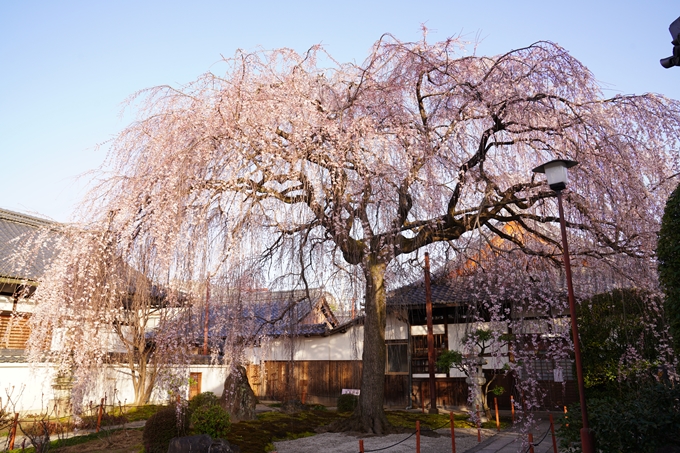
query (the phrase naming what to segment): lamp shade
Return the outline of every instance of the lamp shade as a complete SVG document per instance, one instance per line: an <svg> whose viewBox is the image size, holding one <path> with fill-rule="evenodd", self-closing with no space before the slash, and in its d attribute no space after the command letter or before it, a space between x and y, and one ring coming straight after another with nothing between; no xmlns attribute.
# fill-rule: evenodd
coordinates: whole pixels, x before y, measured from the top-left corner
<svg viewBox="0 0 680 453"><path fill-rule="evenodd" d="M568 174L567 169L577 165L576 161L560 159L556 159L539 166L531 170L535 173L545 173L549 187L553 190L558 191L565 189L568 181Z"/></svg>

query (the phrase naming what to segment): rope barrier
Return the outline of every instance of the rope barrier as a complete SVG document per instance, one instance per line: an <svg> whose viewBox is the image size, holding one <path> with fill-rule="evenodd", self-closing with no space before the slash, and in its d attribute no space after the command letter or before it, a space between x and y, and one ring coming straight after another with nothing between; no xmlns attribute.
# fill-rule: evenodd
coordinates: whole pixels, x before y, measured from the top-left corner
<svg viewBox="0 0 680 453"><path fill-rule="evenodd" d="M524 453L528 453L531 449L532 447L536 447L542 443L545 439L546 438L548 433L551 431L549 427L548 429L543 436L540 441L530 443L528 448L526 449Z"/></svg>
<svg viewBox="0 0 680 453"><path fill-rule="evenodd" d="M404 442L409 439L415 435L417 431L414 431L414 432L404 439L396 443L389 446L383 447L378 449L368 450L364 450L364 453L383 451L398 445ZM440 426L435 428L428 428L430 427L421 428L421 432L426 431L436 431L437 429L441 429L451 424L448 421L447 422Z"/></svg>
<svg viewBox="0 0 680 453"><path fill-rule="evenodd" d="M364 450L365 453L381 451L391 448L404 442L412 437L416 434L415 430L414 432L404 439L392 445L377 449L368 450Z"/></svg>

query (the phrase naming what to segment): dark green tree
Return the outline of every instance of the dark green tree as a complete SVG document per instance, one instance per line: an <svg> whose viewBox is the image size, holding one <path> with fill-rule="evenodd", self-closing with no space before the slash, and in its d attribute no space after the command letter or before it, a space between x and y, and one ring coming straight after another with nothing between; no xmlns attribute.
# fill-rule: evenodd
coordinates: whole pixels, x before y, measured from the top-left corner
<svg viewBox="0 0 680 453"><path fill-rule="evenodd" d="M596 295L580 304L577 309L584 373L584 379L586 387L603 391L618 391L622 385L638 385L641 379L651 377L656 371L660 362L659 340L654 334L663 330L663 320L648 309L650 303L659 302L653 300L649 294L635 289L616 289L610 292ZM629 359L622 363L622 359L631 348L636 351L636 360Z"/></svg>
<svg viewBox="0 0 680 453"><path fill-rule="evenodd" d="M657 250L659 279L665 295L664 309L674 341L674 347L676 352L680 351L680 184L670 196L667 201L658 237Z"/></svg>

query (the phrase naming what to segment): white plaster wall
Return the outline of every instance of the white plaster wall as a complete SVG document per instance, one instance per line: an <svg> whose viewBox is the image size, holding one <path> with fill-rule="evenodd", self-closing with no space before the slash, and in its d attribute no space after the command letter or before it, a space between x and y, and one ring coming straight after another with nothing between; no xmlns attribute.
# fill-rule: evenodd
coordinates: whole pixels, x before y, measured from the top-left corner
<svg viewBox="0 0 680 453"><path fill-rule="evenodd" d="M21 315L27 313L33 313L35 310L35 301L30 298L23 298L18 300L17 307L17 312ZM14 307L14 298L7 296L0 296L0 311L13 311Z"/></svg>
<svg viewBox="0 0 680 453"><path fill-rule="evenodd" d="M423 336L427 335L427 325L415 325L411 327L411 336ZM434 324L433 327L433 334L445 334L445 326L442 324Z"/></svg>
<svg viewBox="0 0 680 453"><path fill-rule="evenodd" d="M192 365L189 370L191 372L197 372L201 373L201 392L213 392L217 397L221 397L224 387L224 383L227 376L227 368L224 366L196 365ZM188 389L187 391L187 398L188 396Z"/></svg>
<svg viewBox="0 0 680 453"><path fill-rule="evenodd" d="M0 395L3 405L7 400L8 392L15 403L9 410L25 413L34 413L42 411L51 406L50 402L60 396L52 387L54 376L54 369L48 366L31 367L26 363L6 363L0 365ZM131 380L124 367L105 367L84 396L83 403L86 407L91 402L96 405L106 396L107 404L125 404L130 405L134 400L134 392ZM182 372L186 377L186 383L188 384L190 372L201 372L201 392L210 391L220 398L222 394L227 373L225 366L193 365ZM152 396L151 403L165 403L169 400L165 391L157 390ZM188 385L184 387L188 398Z"/></svg>
<svg viewBox="0 0 680 453"><path fill-rule="evenodd" d="M345 333L337 333L323 337L318 336L297 338L295 342L294 359L299 361L344 360L360 360L363 352L363 326L350 326ZM287 339L274 339L264 343L259 347L249 347L244 351L245 360L249 363L260 363L264 361L286 361L290 359L290 346Z"/></svg>
<svg viewBox="0 0 680 453"><path fill-rule="evenodd" d="M125 345L113 328L104 326L100 329L96 338L102 346L103 349L110 352L125 353L127 352ZM64 327L54 328L51 340L50 347L50 351L58 351L63 349L65 336L68 329ZM123 333L127 339L131 337L133 331L131 327L123 327Z"/></svg>
<svg viewBox="0 0 680 453"><path fill-rule="evenodd" d="M386 340L404 340L408 339L408 324L405 322L397 318L394 314L387 315L385 337Z"/></svg>
<svg viewBox="0 0 680 453"><path fill-rule="evenodd" d="M49 406L49 402L54 399L55 395L51 386L54 376L54 372L52 368L45 366L38 366L31 368L25 363L8 363L0 365L0 396L3 406L10 397L13 403L7 408L11 411L25 412L37 410Z"/></svg>

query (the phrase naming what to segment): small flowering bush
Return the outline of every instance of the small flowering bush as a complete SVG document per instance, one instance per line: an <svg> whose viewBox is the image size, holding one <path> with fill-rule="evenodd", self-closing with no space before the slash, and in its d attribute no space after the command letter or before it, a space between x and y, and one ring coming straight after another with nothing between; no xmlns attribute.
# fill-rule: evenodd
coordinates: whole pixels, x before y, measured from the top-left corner
<svg viewBox="0 0 680 453"><path fill-rule="evenodd" d="M214 438L222 438L226 437L230 430L231 426L229 414L220 406L216 404L201 405L193 411L190 417L192 431L196 434L206 434Z"/></svg>

